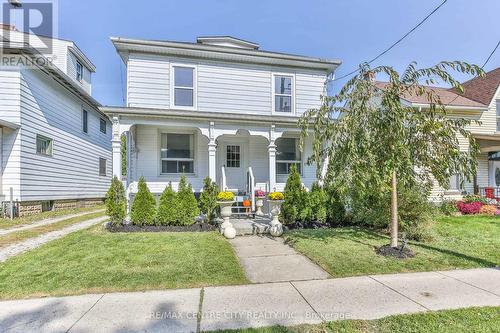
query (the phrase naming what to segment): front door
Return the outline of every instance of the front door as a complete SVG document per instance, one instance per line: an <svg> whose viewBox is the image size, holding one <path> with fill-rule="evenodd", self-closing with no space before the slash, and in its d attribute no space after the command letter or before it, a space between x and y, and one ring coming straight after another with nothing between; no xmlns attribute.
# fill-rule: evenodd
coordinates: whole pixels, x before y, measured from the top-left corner
<svg viewBox="0 0 500 333"><path fill-rule="evenodd" d="M500 187L500 161L490 161L489 166L489 183L490 187Z"/></svg>
<svg viewBox="0 0 500 333"><path fill-rule="evenodd" d="M227 184L228 189L236 189L240 191L244 191L246 186L246 143L242 142L234 142L228 141L223 144L223 149L219 159L221 166L225 165Z"/></svg>

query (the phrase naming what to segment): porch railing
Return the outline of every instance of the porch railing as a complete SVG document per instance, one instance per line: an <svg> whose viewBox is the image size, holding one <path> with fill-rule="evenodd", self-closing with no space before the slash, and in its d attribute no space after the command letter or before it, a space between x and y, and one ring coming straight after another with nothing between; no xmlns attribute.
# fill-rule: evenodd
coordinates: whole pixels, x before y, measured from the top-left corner
<svg viewBox="0 0 500 333"><path fill-rule="evenodd" d="M250 197L251 203L251 211L254 212L255 210L255 178L253 172L252 167L248 167L247 176L247 194L248 192Z"/></svg>
<svg viewBox="0 0 500 333"><path fill-rule="evenodd" d="M225 166L222 166L221 169L220 185L220 189L221 191L225 191L227 188L227 180L226 175Z"/></svg>
<svg viewBox="0 0 500 333"><path fill-rule="evenodd" d="M486 198L491 199L500 200L500 187L479 187L479 195Z"/></svg>

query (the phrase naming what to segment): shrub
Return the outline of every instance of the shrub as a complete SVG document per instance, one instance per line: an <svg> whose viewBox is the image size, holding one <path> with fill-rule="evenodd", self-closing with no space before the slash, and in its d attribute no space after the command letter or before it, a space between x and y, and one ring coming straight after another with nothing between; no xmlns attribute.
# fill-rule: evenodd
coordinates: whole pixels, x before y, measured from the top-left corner
<svg viewBox="0 0 500 333"><path fill-rule="evenodd" d="M495 205L483 205L480 209L479 213L481 214L494 216L496 213L497 209Z"/></svg>
<svg viewBox="0 0 500 333"><path fill-rule="evenodd" d="M112 180L111 184L106 196L106 213L110 218L110 220L113 225L117 225L122 222L126 215L126 204L125 189L122 182L115 176Z"/></svg>
<svg viewBox="0 0 500 333"><path fill-rule="evenodd" d="M131 209L131 220L133 224L141 226L144 225L153 225L156 212L155 205L156 207L156 201L154 196L149 190L145 181L144 177L140 177L138 184L138 191L134 199Z"/></svg>
<svg viewBox="0 0 500 333"><path fill-rule="evenodd" d="M440 204L439 208L441 213L445 215L450 216L454 214L459 212L458 208L457 207L457 202L454 200L445 200Z"/></svg>
<svg viewBox="0 0 500 333"><path fill-rule="evenodd" d="M217 196L217 201L226 201L231 202L229 201L234 201L234 193L232 192L227 191L225 192L219 192Z"/></svg>
<svg viewBox="0 0 500 333"><path fill-rule="evenodd" d="M469 203L478 202L482 204L489 204L489 199L478 195L473 194L469 194L465 196L462 201L466 203Z"/></svg>
<svg viewBox="0 0 500 333"><path fill-rule="evenodd" d="M176 194L172 187L171 182L164 190L161 196L156 217L156 223L159 225L171 225L176 224L177 220L178 210L177 206L178 202L176 199Z"/></svg>
<svg viewBox="0 0 500 333"><path fill-rule="evenodd" d="M286 184L284 192L284 196L286 199L281 208L281 217L284 223L287 224L305 220L307 214L306 205L307 193L302 185L299 173L294 165L292 165Z"/></svg>
<svg viewBox="0 0 500 333"><path fill-rule="evenodd" d="M312 187L311 191L307 195L307 201L306 205L307 213L307 221L314 221L322 223L326 223L327 214L326 210L327 196L325 190L315 182Z"/></svg>
<svg viewBox="0 0 500 333"><path fill-rule="evenodd" d="M497 209L495 213L495 216L500 216L500 209Z"/></svg>
<svg viewBox="0 0 500 333"><path fill-rule="evenodd" d="M207 176L204 180L204 185L203 190L200 196L200 209L202 213L206 215L208 222L212 221L216 214L217 206L217 197L219 192L217 184L211 180L211 178Z"/></svg>
<svg viewBox="0 0 500 333"><path fill-rule="evenodd" d="M338 192L335 188L331 187L327 187L325 190L326 196L326 201L325 205L327 222L331 225L340 225L346 222L346 210Z"/></svg>
<svg viewBox="0 0 500 333"><path fill-rule="evenodd" d="M177 225L191 225L195 223L195 219L199 214L198 203L194 195L191 185L187 183L186 177L182 176L180 181L179 186L178 192L176 196L177 219Z"/></svg>
<svg viewBox="0 0 500 333"><path fill-rule="evenodd" d="M459 201L458 203L457 201L457 207L459 211L463 214L477 214L481 211L482 203L476 201L467 203L463 201Z"/></svg>

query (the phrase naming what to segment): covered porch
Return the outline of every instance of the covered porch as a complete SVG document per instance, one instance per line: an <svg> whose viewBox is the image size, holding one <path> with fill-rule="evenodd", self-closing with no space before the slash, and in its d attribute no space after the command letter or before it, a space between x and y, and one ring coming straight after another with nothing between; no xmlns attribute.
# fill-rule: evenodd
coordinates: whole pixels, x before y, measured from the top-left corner
<svg viewBox="0 0 500 333"><path fill-rule="evenodd" d="M476 181L474 185L474 192L484 197L495 200L500 203L500 135L492 134L474 134L475 137L480 147L481 155L484 156L483 161L483 170L482 177L476 177ZM478 175L481 174L479 169L480 165L478 167Z"/></svg>
<svg viewBox="0 0 500 333"><path fill-rule="evenodd" d="M196 195L203 190L203 179L208 176L219 185L220 190L232 191L236 194L237 202L233 210L235 215L252 216L256 208L255 191L283 191L291 166L295 165L300 172L304 185L310 188L316 179L316 167L305 163L307 158L311 153L311 144L307 139L303 151L299 149L300 130L297 126L297 118L278 121L271 119L256 120L264 117L249 119L241 118L237 121L227 118L227 114L220 117L189 119L182 117L113 115L113 174L124 180L129 198L134 196L137 190L137 182L140 177L144 177L152 193L159 197L169 182L176 190L182 175L186 176ZM126 170L122 173L121 152L121 135L126 136ZM242 203L247 200L251 202L249 207L243 207Z"/></svg>

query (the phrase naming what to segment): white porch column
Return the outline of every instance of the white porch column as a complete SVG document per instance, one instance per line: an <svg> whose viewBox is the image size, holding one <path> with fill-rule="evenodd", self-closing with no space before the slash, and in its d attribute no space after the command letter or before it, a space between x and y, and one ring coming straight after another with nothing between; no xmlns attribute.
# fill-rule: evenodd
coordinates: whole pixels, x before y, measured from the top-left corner
<svg viewBox="0 0 500 333"><path fill-rule="evenodd" d="M209 154L208 159L208 170L209 176L213 182L216 182L216 149L217 145L215 141L214 126L214 122L210 122L209 133L208 154Z"/></svg>
<svg viewBox="0 0 500 333"><path fill-rule="evenodd" d="M268 154L269 156L269 191L275 191L276 183L276 151L275 138L274 133L275 125L271 125L269 136Z"/></svg>
<svg viewBox="0 0 500 333"><path fill-rule="evenodd" d="M112 141L112 162L113 176L116 176L120 181L122 176L121 159L121 147L120 128L119 117L115 115L112 119L112 134L113 132Z"/></svg>

